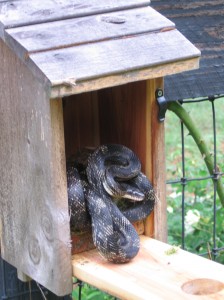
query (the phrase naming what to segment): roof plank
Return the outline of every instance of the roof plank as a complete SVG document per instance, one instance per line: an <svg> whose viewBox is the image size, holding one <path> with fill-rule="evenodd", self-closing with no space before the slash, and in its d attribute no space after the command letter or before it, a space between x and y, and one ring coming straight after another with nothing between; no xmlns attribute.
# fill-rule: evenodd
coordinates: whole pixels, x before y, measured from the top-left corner
<svg viewBox="0 0 224 300"><path fill-rule="evenodd" d="M33 54L29 57L33 61L54 85L59 85L66 81L71 81L76 83L89 80L96 78L108 76L121 73L126 73L134 70L143 69L157 65L161 65L172 62L176 62L200 56L200 51L192 45L189 41L185 39L183 35L176 30L161 32L135 36L128 38L117 39L96 43L39 53Z"/></svg>
<svg viewBox="0 0 224 300"><path fill-rule="evenodd" d="M19 1L13 0L9 1L0 2L0 22L2 23L2 27L7 28L17 27L26 25L42 23L58 20L84 16L110 12L115 11L140 7L147 6L150 4L150 0L109 0L105 1L93 0L62 0L48 0L42 1L36 0L32 0L32 2L28 0L21 0Z"/></svg>
<svg viewBox="0 0 224 300"><path fill-rule="evenodd" d="M185 71L196 69L199 67L199 57L189 59L180 61L176 63L173 62L167 63L161 66L159 65L153 66L143 69L139 69L127 72L128 73L122 73L111 75L105 77L93 79L77 83L77 84L71 80L72 81L65 81L60 84L52 86L50 96L52 99L59 98L71 95L94 91L105 88L112 87L138 81L146 81L149 79L161 78L169 74L173 74L181 72L189 73Z"/></svg>
<svg viewBox="0 0 224 300"><path fill-rule="evenodd" d="M167 30L167 28L173 28L175 27L174 23L161 15L150 7L128 10L113 13L90 16L54 22L10 29L6 30L5 40L7 38L7 43L13 45L16 41L23 46L24 49L29 52L36 52L51 49L63 48L71 45L75 46L76 45L90 43L115 38L123 37L129 35L133 35L156 31Z"/></svg>

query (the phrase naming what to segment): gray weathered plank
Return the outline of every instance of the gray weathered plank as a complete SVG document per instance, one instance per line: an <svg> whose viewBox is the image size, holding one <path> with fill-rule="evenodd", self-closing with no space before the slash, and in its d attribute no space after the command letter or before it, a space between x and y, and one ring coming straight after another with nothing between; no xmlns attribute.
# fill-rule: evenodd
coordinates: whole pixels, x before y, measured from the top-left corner
<svg viewBox="0 0 224 300"><path fill-rule="evenodd" d="M135 8L144 6L148 6L150 4L150 0L105 0L107 1L99 0L62 0L44 0L46 1L33 0L31 1L27 0L13 1L14 0L0 3L0 20L5 28L16 27L32 24L42 23L56 20L65 19L96 14L107 12L115 11L125 9Z"/></svg>
<svg viewBox="0 0 224 300"><path fill-rule="evenodd" d="M140 34L153 31L165 30L168 28L174 28L174 23L173 23L150 7L128 10L113 13L97 15L60 21L16 28L6 30L5 39L10 46L14 45L16 40L27 52L34 52L50 49L67 47L70 45L76 46L75 45L122 37L123 36Z"/></svg>
<svg viewBox="0 0 224 300"><path fill-rule="evenodd" d="M144 69L135 70L124 73L116 74L100 78L96 78L91 80L85 81L75 84L71 81L67 82L63 82L62 84L52 86L51 93L51 98L54 99L59 97L63 97L75 94L83 93L97 90L110 87L118 86L139 81L144 81L150 79L162 77L195 69L199 68L199 57L189 59L180 61L176 63L172 62L161 65L154 66Z"/></svg>
<svg viewBox="0 0 224 300"><path fill-rule="evenodd" d="M45 89L15 54L0 39L0 55L1 59L0 86L1 95L0 100L0 168L1 172L0 183L0 226L1 254L4 259L13 265L21 272L29 276L55 293L61 295L70 294L72 287L72 279L70 245L70 234L68 208L64 148L62 109L61 101L49 101L49 90Z"/></svg>
<svg viewBox="0 0 224 300"><path fill-rule="evenodd" d="M39 53L33 54L29 57L35 63L55 86L64 82L72 82L77 84L82 81L87 81L96 78L109 76L114 74L125 73L135 70L143 69L158 65L163 65L170 62L175 62L200 56L200 51L196 48L180 33L176 30L164 31L166 32L153 33L127 38L118 39L92 44L83 45L79 46Z"/></svg>

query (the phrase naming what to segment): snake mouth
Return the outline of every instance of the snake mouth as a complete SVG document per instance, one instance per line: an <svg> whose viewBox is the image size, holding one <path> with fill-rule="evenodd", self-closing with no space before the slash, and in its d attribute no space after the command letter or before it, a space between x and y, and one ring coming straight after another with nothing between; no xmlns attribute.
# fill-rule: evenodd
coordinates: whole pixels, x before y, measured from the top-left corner
<svg viewBox="0 0 224 300"><path fill-rule="evenodd" d="M121 198L124 198L132 201L130 201L131 203L136 202L140 202L144 200L145 196L143 193L137 190L132 190L128 193L124 194L125 195Z"/></svg>
<svg viewBox="0 0 224 300"><path fill-rule="evenodd" d="M107 180L104 180L103 182L103 186L105 190L108 194L114 198L125 200L124 199L129 200L129 202L140 202L144 200L145 196L140 190L132 188L129 188L129 185L125 183L117 183L116 181L116 189L115 187L115 183L113 186L108 184Z"/></svg>
<svg viewBox="0 0 224 300"><path fill-rule="evenodd" d="M108 194L114 198L123 198L131 200L132 202L136 202L143 201L145 197L145 194L139 190L136 186L130 184L132 180L135 176L127 180L115 177L106 169L103 178L102 183L105 190Z"/></svg>

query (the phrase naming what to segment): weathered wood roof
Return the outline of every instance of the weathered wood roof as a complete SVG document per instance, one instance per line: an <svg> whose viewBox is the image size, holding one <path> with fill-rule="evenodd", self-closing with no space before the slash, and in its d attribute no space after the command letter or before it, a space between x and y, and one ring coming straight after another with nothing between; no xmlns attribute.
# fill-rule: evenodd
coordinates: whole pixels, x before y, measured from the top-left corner
<svg viewBox="0 0 224 300"><path fill-rule="evenodd" d="M164 17L149 6L150 1L142 0L109 0L105 1L93 0L67 0L63 1L57 0L38 1L18 0L0 1L0 36L5 42L26 64L36 75L40 80L50 83L54 88L52 93L53 97L119 84L132 81L158 77L198 67L198 59L200 53L175 27L174 23ZM175 67L171 66L175 62L180 63ZM180 62L185 62L181 67Z"/></svg>
<svg viewBox="0 0 224 300"><path fill-rule="evenodd" d="M152 5L153 7L175 23L178 30L194 44L197 48L201 50L200 69L165 77L165 95L167 99L173 99L173 100L213 95L220 95L224 94L224 1L222 0L211 1L207 0L192 0L188 1L182 0L153 0Z"/></svg>

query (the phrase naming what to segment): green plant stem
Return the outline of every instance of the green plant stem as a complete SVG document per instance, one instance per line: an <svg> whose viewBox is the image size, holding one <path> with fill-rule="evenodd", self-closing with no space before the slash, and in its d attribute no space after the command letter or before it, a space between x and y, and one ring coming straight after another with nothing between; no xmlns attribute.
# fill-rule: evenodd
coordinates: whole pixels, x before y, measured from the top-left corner
<svg viewBox="0 0 224 300"><path fill-rule="evenodd" d="M193 138L198 147L207 167L208 171L209 171L210 175L214 175L214 162L212 158L212 154L209 152L208 148L197 127L187 111L181 106L179 102L170 102L168 105L168 109L177 115L181 120L188 130L190 134ZM221 181L221 177L217 178L219 179L213 179L213 181L217 180L217 193L219 197L221 203L224 208L224 191L223 186Z"/></svg>

